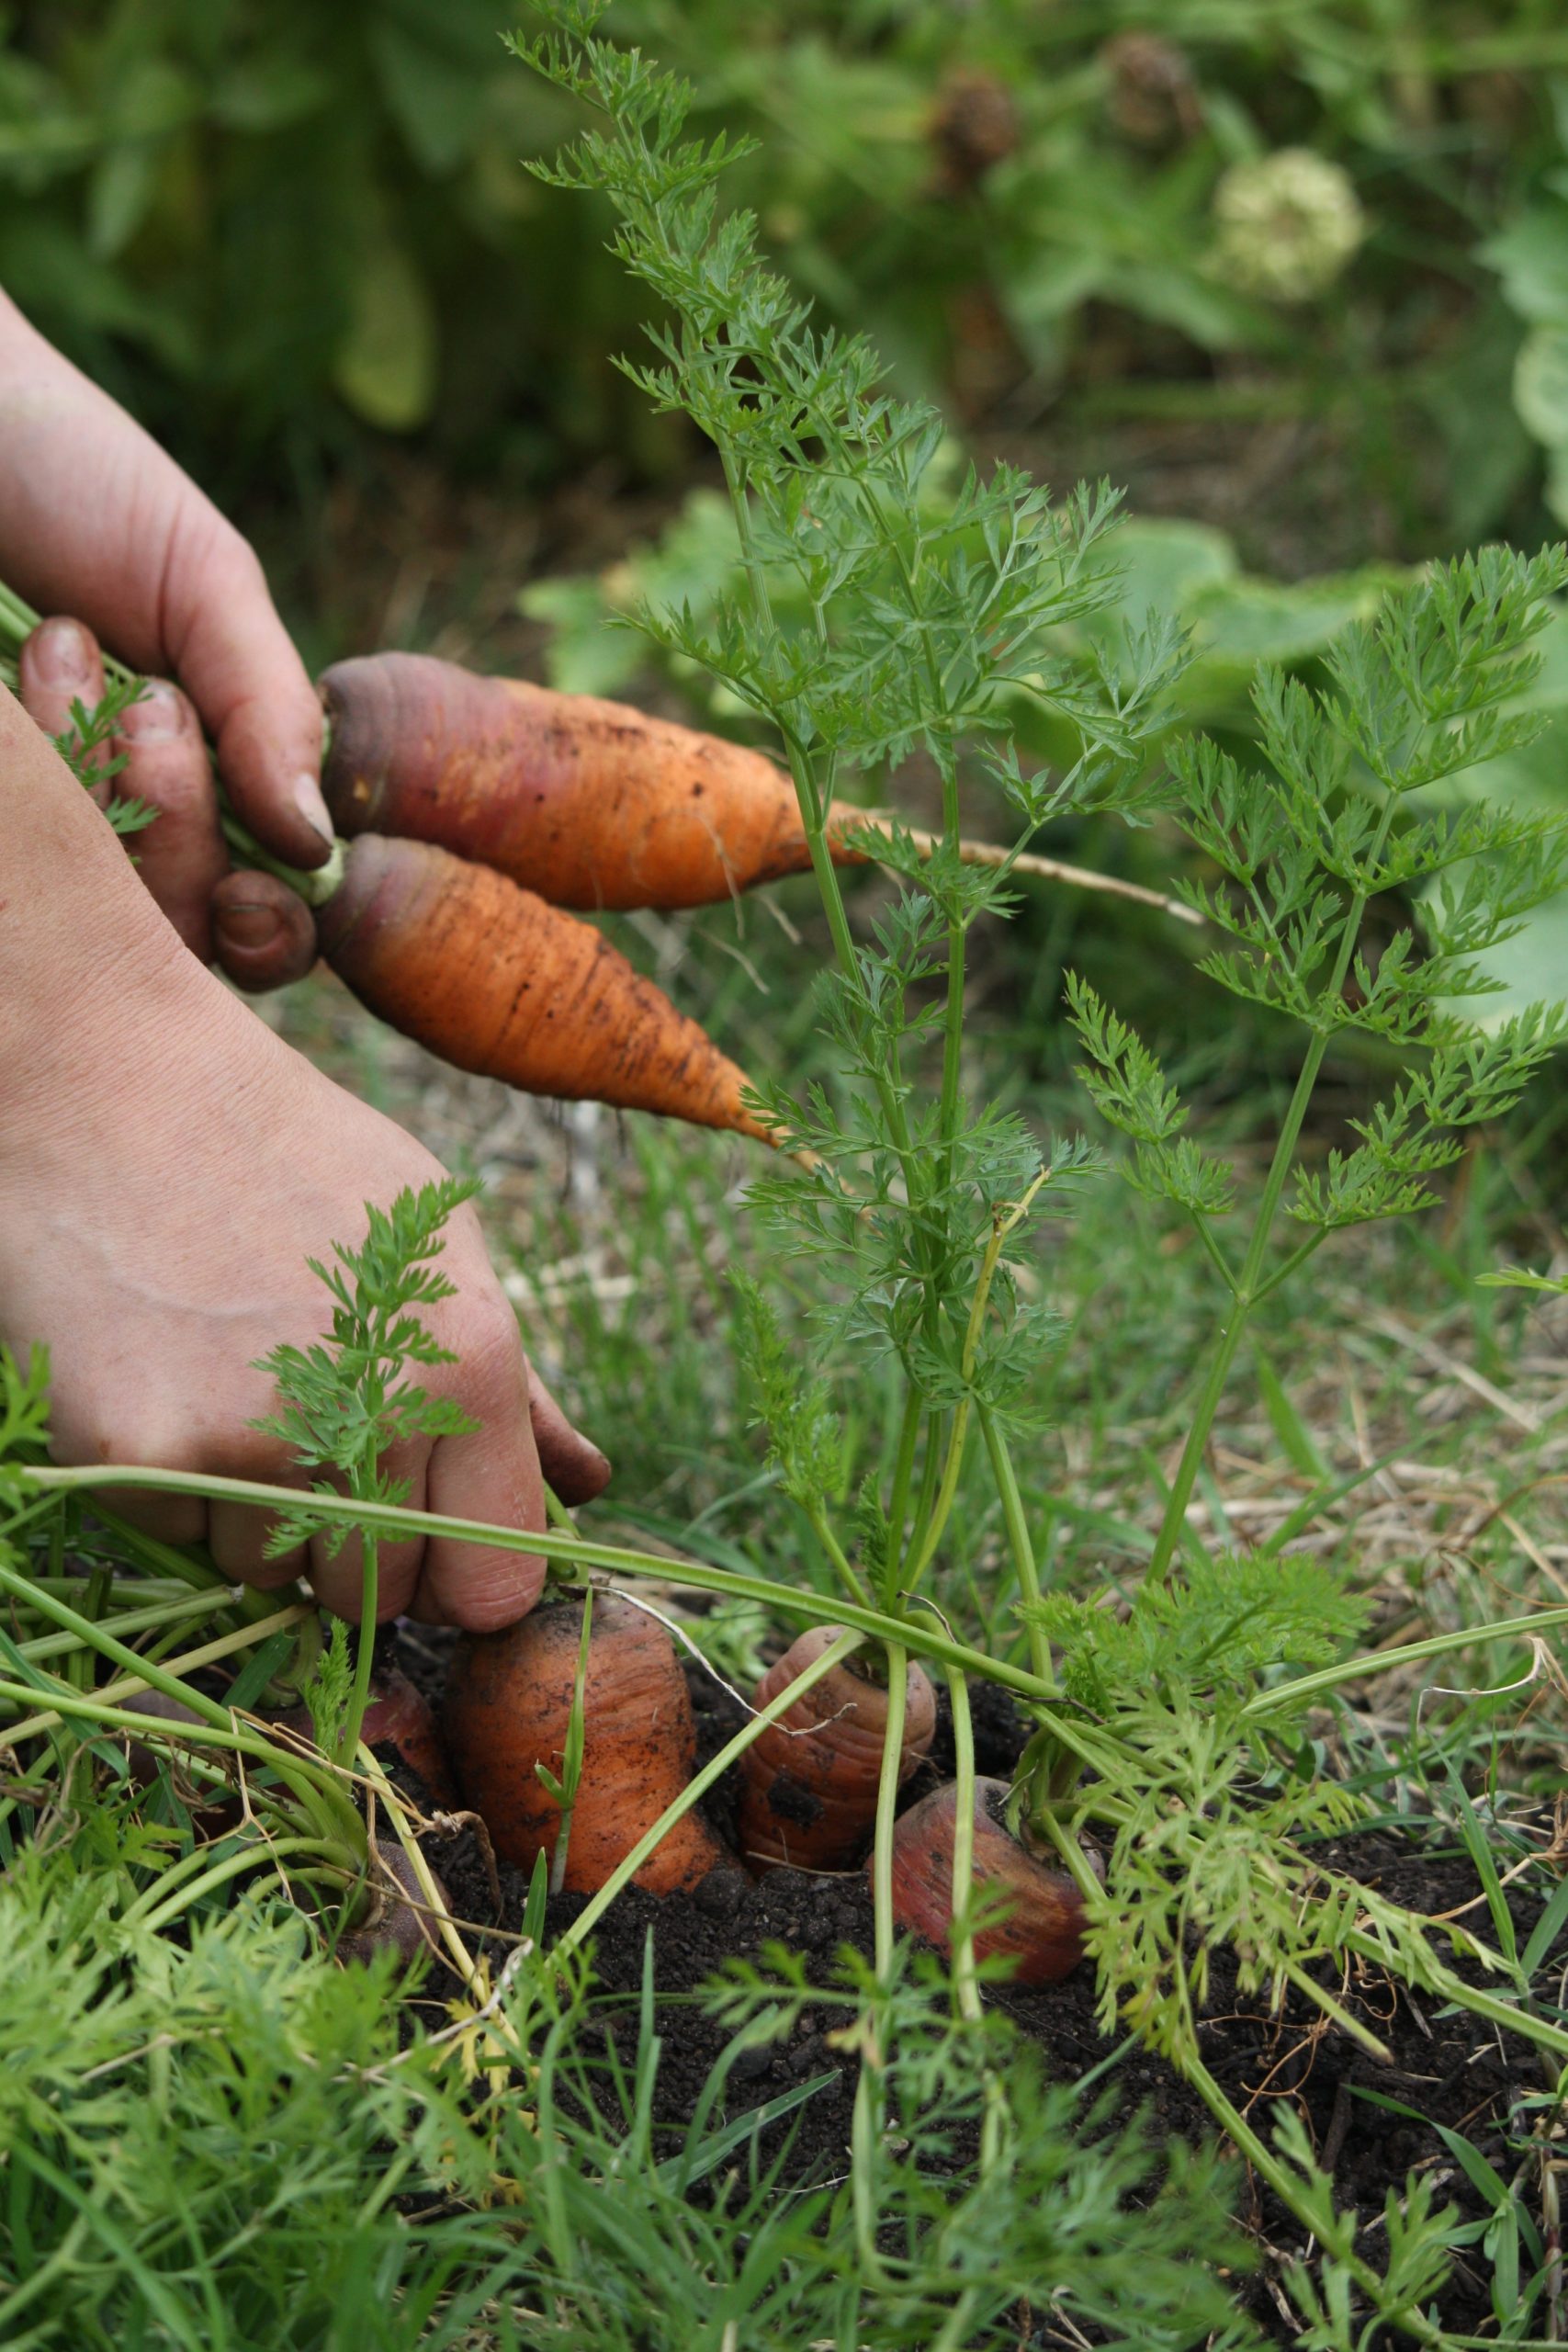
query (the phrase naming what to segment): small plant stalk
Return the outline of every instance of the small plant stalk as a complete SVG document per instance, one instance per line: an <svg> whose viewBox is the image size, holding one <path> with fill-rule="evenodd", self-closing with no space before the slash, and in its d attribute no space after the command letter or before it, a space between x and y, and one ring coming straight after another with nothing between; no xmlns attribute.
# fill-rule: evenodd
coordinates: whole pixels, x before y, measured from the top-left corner
<svg viewBox="0 0 1568 2352"><path fill-rule="evenodd" d="M886 1645L888 1701L879 1784L873 1858L874 1963L878 1977L886 1981L890 1973L896 1935L892 1872L894 1827L899 1787L899 1769L904 1743L908 1653L901 1642L889 1641Z"/></svg>
<svg viewBox="0 0 1568 2352"><path fill-rule="evenodd" d="M1187 1511L1234 1361L1252 1310L1269 1285L1263 1270L1274 1226L1331 1034L1326 1024L1314 1027L1268 1173L1244 1263L1204 1382L1193 1408L1186 1442L1161 1521L1147 1574L1157 1580L1167 1577L1183 1535ZM1323 992L1323 1002L1338 1007L1369 901L1361 891L1353 891L1347 906L1332 973ZM1374 869L1386 842L1396 808L1394 792L1385 787L1384 805L1366 864Z"/></svg>

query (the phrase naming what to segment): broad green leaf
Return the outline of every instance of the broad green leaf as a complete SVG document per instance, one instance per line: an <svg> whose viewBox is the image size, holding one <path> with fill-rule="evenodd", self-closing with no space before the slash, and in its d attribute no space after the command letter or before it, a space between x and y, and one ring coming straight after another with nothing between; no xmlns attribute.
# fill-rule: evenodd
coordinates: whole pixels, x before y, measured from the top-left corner
<svg viewBox="0 0 1568 2352"><path fill-rule="evenodd" d="M551 633L546 651L547 673L550 685L559 692L613 697L624 692L646 664L646 642L634 630L616 626L606 609L599 581L591 575L542 580L525 588L517 597L518 609L528 618L547 624Z"/></svg>
<svg viewBox="0 0 1568 2352"><path fill-rule="evenodd" d="M413 158L427 174L434 176L454 171L470 154L482 123L493 69L487 54L483 67L451 45L391 21L383 21L371 28L369 46L383 96Z"/></svg>
<svg viewBox="0 0 1568 2352"><path fill-rule="evenodd" d="M1535 438L1554 450L1568 444L1568 322L1538 324L1521 345L1515 366L1513 387L1515 405L1523 423Z"/></svg>
<svg viewBox="0 0 1568 2352"><path fill-rule="evenodd" d="M1116 570L1123 591L1121 615L1111 624L1132 632L1145 627L1156 616L1173 613L1186 618L1201 594L1240 577L1239 559L1229 535L1209 525L1179 520L1136 519L1119 527L1112 544Z"/></svg>
<svg viewBox="0 0 1568 2352"><path fill-rule="evenodd" d="M436 383L436 329L433 309L424 284L403 249L389 236L377 241L366 254L357 277L349 328L336 354L333 373L333 385L349 406L367 422L387 431L409 431L426 421L434 406Z"/></svg>
<svg viewBox="0 0 1568 2352"><path fill-rule="evenodd" d="M1201 662L1223 661L1250 669L1259 662L1291 662L1319 652L1352 620L1370 618L1391 590L1409 576L1393 565L1369 565L1358 571L1283 584L1250 576L1229 577L1198 592L1188 607Z"/></svg>
<svg viewBox="0 0 1568 2352"><path fill-rule="evenodd" d="M1529 205L1505 230L1478 247L1479 257L1499 272L1509 304L1525 318L1539 322L1568 321L1568 207L1556 202Z"/></svg>

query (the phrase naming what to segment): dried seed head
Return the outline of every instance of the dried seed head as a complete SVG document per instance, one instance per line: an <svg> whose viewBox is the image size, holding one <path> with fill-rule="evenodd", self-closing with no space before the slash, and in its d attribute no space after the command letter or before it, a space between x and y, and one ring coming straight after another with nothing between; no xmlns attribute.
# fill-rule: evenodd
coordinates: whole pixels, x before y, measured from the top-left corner
<svg viewBox="0 0 1568 2352"><path fill-rule="evenodd" d="M994 74L974 69L959 69L948 77L941 92L931 124L931 137L941 157L943 185L950 193L964 194L975 189L995 166L1016 150L1021 136L1016 102L1009 87Z"/></svg>
<svg viewBox="0 0 1568 2352"><path fill-rule="evenodd" d="M1194 134L1201 120L1190 62L1175 43L1150 32L1130 31L1109 40L1100 51L1100 62L1107 76L1107 107L1114 129L1133 144L1152 148L1166 146Z"/></svg>

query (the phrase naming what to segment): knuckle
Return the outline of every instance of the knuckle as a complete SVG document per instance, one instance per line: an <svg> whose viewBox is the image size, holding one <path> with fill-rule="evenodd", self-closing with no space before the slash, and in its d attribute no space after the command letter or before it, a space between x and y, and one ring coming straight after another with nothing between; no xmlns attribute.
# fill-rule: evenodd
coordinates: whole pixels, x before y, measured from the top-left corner
<svg viewBox="0 0 1568 2352"><path fill-rule="evenodd" d="M208 1449L197 1433L186 1424L146 1413L130 1413L106 1420L98 1432L93 1450L101 1461L193 1475L208 1466Z"/></svg>
<svg viewBox="0 0 1568 2352"><path fill-rule="evenodd" d="M518 1324L502 1295L493 1291L468 1299L452 1340L458 1361L453 1372L460 1391L510 1402L525 1393L525 1363Z"/></svg>

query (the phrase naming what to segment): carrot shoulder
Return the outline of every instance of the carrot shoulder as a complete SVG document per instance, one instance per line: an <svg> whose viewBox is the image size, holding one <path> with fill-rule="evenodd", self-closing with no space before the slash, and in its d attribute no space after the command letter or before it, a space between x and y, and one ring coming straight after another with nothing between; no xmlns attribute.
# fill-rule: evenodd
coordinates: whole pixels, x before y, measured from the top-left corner
<svg viewBox="0 0 1568 2352"><path fill-rule="evenodd" d="M741 1106L744 1074L599 932L496 873L425 843L366 834L351 844L343 885L318 917L321 949L333 967L370 1011L457 1067L498 1079L527 1091L656 1113L771 1141L768 1132Z"/></svg>
<svg viewBox="0 0 1568 2352"><path fill-rule="evenodd" d="M790 1706L750 1747L741 1766L738 1838L743 1860L757 1871L784 1865L830 1871L855 1860L873 1831L889 1709L888 1691L845 1663L839 1664ZM935 1693L924 1668L913 1662L907 1668L905 1724L897 1771L902 1783L931 1746L936 1722ZM809 1628L763 1676L753 1695L757 1708L765 1707L807 1670L845 1629L830 1625Z"/></svg>
<svg viewBox="0 0 1568 2352"><path fill-rule="evenodd" d="M569 1892L595 1892L685 1787L695 1763L696 1730L690 1698L671 1636L663 1626L618 1595L600 1594L594 1601L583 1696L583 1758L562 1883ZM527 1868L541 1851L554 1855L562 1815L535 1770L538 1763L560 1777L571 1718L581 1626L580 1605L550 1601L500 1633L468 1636L457 1647L446 1690L444 1724L465 1800L482 1816L501 1858ZM716 1868L735 1867L700 1812L685 1813L636 1872L636 1883L656 1894L691 1889Z"/></svg>

